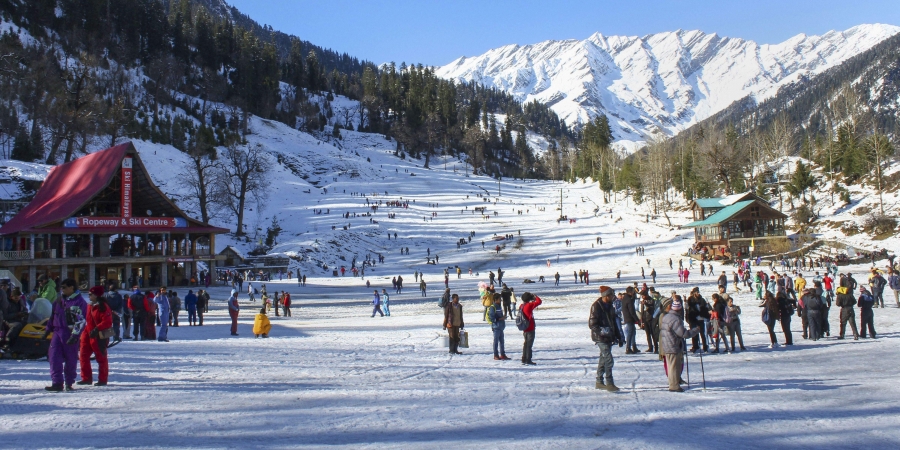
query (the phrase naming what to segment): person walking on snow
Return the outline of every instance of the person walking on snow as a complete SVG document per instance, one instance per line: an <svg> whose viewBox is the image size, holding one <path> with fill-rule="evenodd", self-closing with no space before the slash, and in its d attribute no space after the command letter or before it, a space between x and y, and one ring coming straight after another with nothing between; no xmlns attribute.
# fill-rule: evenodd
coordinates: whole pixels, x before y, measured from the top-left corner
<svg viewBox="0 0 900 450"><path fill-rule="evenodd" d="M62 296L53 302L51 315L43 338L52 333L52 337L48 354L50 367L51 385L44 388L48 391L57 392L64 390L72 390L72 385L75 381L79 339L86 322L87 304L78 290L76 281L72 279L65 279L61 284Z"/></svg>
<svg viewBox="0 0 900 450"><path fill-rule="evenodd" d="M524 292L521 297L523 301L521 308L523 315L530 325L523 331L524 339L522 361L522 365L536 365L532 360L532 350L535 337L535 332L536 324L534 316L534 309L542 304L542 299L529 292Z"/></svg>
<svg viewBox="0 0 900 450"><path fill-rule="evenodd" d="M382 288L382 295L381 293L384 314L387 316L390 316L389 303L389 295L384 288L383 290Z"/></svg>
<svg viewBox="0 0 900 450"><path fill-rule="evenodd" d="M231 320L231 336L238 336L237 330L238 326L238 319L240 308L238 301L238 291L232 289L232 294L228 302L228 307Z"/></svg>
<svg viewBox="0 0 900 450"><path fill-rule="evenodd" d="M459 302L459 298L457 294L452 294L451 301L445 306L444 313L443 328L448 330L449 338L449 354L463 354L457 350L460 340L460 329L464 328L464 323L462 306Z"/></svg>
<svg viewBox="0 0 900 450"><path fill-rule="evenodd" d="M612 303L615 297L615 291L607 286L599 286L600 297L590 306L589 324L592 340L599 349L599 356L595 388L615 392L619 390L615 385L612 373L614 362L612 354L612 345L616 344L623 347L625 339L616 320L616 313Z"/></svg>
<svg viewBox="0 0 900 450"><path fill-rule="evenodd" d="M195 326L197 323L197 312L198 296L191 291L190 289L184 299L185 308L187 309L188 313L189 326Z"/></svg>
<svg viewBox="0 0 900 450"><path fill-rule="evenodd" d="M101 332L107 332L113 327L112 313L103 296L104 290L102 286L94 286L89 292L90 304L87 309L86 325L81 337L80 352L79 356L81 368L81 380L76 383L80 385L90 385L94 382L91 367L91 356L94 355L98 364L98 379L97 386L106 386L108 381L108 370L107 348L109 341L109 336L101 336Z"/></svg>
<svg viewBox="0 0 900 450"><path fill-rule="evenodd" d="M371 317L375 317L376 313L380 314L380 317L384 317L384 314L381 308L381 301L380 296L377 290L374 290L374 296L372 301L373 307L373 311Z"/></svg>

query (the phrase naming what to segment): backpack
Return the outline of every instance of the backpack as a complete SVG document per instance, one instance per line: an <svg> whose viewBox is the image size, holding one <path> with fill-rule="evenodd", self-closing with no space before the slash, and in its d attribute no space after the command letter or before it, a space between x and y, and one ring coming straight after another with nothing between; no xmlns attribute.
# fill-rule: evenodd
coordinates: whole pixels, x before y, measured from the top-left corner
<svg viewBox="0 0 900 450"><path fill-rule="evenodd" d="M836 289L836 293L839 295L846 294L848 293L848 288L845 286L841 286Z"/></svg>
<svg viewBox="0 0 900 450"><path fill-rule="evenodd" d="M133 311L138 312L143 312L145 308L144 307L144 296L141 294L132 294L130 298Z"/></svg>
<svg viewBox="0 0 900 450"><path fill-rule="evenodd" d="M445 308L447 304L449 299L447 295L443 295L439 300L438 302L438 306L443 309L444 308Z"/></svg>
<svg viewBox="0 0 900 450"><path fill-rule="evenodd" d="M530 322L523 312L524 303L523 305L519 307L517 313L515 321L517 327L520 331L524 331L530 326Z"/></svg>

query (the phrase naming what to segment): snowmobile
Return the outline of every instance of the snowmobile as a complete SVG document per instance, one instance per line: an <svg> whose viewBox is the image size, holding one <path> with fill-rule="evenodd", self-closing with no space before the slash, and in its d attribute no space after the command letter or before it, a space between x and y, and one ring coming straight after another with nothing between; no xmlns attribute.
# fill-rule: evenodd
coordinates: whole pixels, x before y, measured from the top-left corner
<svg viewBox="0 0 900 450"><path fill-rule="evenodd" d="M52 333L45 338L43 337L46 330L46 321L40 324L26 324L14 339L10 340L14 342L0 353L0 358L5 359L36 359L45 358L48 356Z"/></svg>
<svg viewBox="0 0 900 450"><path fill-rule="evenodd" d="M40 359L48 356L52 333L43 338L52 309L51 303L47 299L40 298L35 300L28 317L27 323L19 330L13 329L9 331L17 333L6 337L12 344L0 350L0 359Z"/></svg>

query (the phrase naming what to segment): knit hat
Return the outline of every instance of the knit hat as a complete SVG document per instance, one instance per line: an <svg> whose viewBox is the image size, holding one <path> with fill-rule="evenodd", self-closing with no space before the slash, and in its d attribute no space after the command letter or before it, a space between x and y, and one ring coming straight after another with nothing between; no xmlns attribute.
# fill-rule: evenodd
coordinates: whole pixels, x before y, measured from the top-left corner
<svg viewBox="0 0 900 450"><path fill-rule="evenodd" d="M673 302L671 298L667 298L663 300L661 306L663 311L665 311L668 307L672 305Z"/></svg>
<svg viewBox="0 0 900 450"><path fill-rule="evenodd" d="M98 297L102 297L104 293L104 287L99 285L98 285L91 288L90 288L89 292L94 295Z"/></svg>
<svg viewBox="0 0 900 450"><path fill-rule="evenodd" d="M680 298L676 298L672 303L672 310L681 310L683 306L683 302Z"/></svg>
<svg viewBox="0 0 900 450"><path fill-rule="evenodd" d="M600 296L603 297L614 296L615 292L613 288L604 285L599 287Z"/></svg>

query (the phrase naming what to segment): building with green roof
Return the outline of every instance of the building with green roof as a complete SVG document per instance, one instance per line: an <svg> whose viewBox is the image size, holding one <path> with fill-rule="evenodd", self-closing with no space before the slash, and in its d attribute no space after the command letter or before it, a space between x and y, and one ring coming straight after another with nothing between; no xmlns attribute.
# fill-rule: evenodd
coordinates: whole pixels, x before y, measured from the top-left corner
<svg viewBox="0 0 900 450"><path fill-rule="evenodd" d="M717 198L702 198L694 200L691 205L694 221L682 226L682 228L693 228L695 233L695 251L716 259L730 259L736 257L745 257L752 254L766 253L766 249L783 247L787 240L784 224L786 215L770 207L766 201L750 192Z"/></svg>

